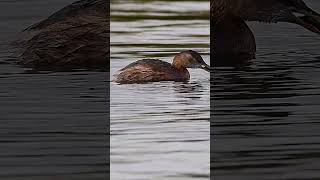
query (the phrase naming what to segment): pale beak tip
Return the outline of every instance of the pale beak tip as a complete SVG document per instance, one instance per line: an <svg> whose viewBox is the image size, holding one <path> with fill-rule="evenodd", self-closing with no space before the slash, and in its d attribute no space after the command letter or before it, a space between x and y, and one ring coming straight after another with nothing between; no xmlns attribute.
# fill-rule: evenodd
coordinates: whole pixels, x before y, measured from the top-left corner
<svg viewBox="0 0 320 180"><path fill-rule="evenodd" d="M201 68L208 72L211 72L211 67L207 65L201 65Z"/></svg>

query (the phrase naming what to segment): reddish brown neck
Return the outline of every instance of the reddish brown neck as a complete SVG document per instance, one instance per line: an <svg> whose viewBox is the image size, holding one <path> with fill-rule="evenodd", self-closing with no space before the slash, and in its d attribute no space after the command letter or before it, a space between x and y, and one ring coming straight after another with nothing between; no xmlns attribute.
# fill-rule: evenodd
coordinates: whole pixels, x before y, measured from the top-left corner
<svg viewBox="0 0 320 180"><path fill-rule="evenodd" d="M172 64L172 68L173 67L179 71L187 71L187 68L183 66Z"/></svg>
<svg viewBox="0 0 320 180"><path fill-rule="evenodd" d="M172 63L172 66L177 69L183 71L187 70L184 64L182 55L180 54L179 54L175 56Z"/></svg>
<svg viewBox="0 0 320 180"><path fill-rule="evenodd" d="M179 77L179 79L184 80L188 80L190 79L190 75L189 72L186 67L183 60L183 55L179 54L175 56L172 63L172 67L175 69L174 73L176 77Z"/></svg>

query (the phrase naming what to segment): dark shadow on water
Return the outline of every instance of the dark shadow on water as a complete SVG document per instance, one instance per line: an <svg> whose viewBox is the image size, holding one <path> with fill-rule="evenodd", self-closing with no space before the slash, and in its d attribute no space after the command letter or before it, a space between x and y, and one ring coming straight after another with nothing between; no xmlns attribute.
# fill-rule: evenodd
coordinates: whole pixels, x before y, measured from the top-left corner
<svg viewBox="0 0 320 180"><path fill-rule="evenodd" d="M175 92L183 94L196 93L200 93L204 92L204 88L201 82L198 82L195 81L191 82L175 82L173 87L174 87ZM193 98L200 98L198 97L190 97Z"/></svg>

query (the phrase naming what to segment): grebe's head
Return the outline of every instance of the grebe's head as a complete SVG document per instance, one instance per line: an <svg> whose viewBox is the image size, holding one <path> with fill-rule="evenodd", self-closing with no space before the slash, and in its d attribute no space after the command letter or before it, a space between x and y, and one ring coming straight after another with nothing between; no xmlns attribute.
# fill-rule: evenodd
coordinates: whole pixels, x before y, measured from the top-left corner
<svg viewBox="0 0 320 180"><path fill-rule="evenodd" d="M173 66L179 68L200 68L210 72L210 66L205 63L200 54L196 52L191 50L189 50L181 52L174 57L173 62Z"/></svg>

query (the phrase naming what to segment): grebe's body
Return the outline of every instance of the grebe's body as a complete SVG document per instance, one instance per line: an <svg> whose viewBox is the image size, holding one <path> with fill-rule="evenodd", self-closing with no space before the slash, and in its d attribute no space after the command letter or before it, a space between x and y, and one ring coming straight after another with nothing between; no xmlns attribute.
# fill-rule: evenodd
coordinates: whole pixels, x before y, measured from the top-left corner
<svg viewBox="0 0 320 180"><path fill-rule="evenodd" d="M109 60L109 0L80 0L66 7L55 13L46 19L26 29L23 33L22 42L18 43L23 45L23 50L20 63L24 66L39 69L68 69L83 68L87 69L94 68L109 70Z"/></svg>
<svg viewBox="0 0 320 180"><path fill-rule="evenodd" d="M187 81L191 78L187 68L201 68L210 71L209 66L204 62L202 58L197 52L193 51L185 51L176 55L174 59L172 64L167 62L156 59L147 59L139 60L130 64L124 68L120 70L118 74L115 77L114 81L121 84L140 83L152 82L163 81Z"/></svg>
<svg viewBox="0 0 320 180"><path fill-rule="evenodd" d="M284 22L297 24L313 32L320 34L320 15L311 9L301 0L211 0L211 37L212 50L211 65L215 66L224 65L247 64L250 60L255 58L256 46L255 37L245 21L257 21L271 23Z"/></svg>

